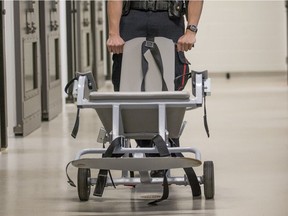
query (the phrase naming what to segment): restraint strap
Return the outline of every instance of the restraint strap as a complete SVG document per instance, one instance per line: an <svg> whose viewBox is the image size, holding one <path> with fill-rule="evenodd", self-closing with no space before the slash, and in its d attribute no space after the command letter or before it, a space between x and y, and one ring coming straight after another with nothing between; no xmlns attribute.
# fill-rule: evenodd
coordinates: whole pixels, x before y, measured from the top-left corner
<svg viewBox="0 0 288 216"><path fill-rule="evenodd" d="M78 137L77 136L77 135L79 128L79 118L80 110L78 107L77 111L76 118L73 129L71 133L71 136L74 138ZM78 80L78 76L75 77L68 82L65 87L64 90L66 94L70 94L69 93L68 91L70 87L74 82L76 80Z"/></svg>
<svg viewBox="0 0 288 216"><path fill-rule="evenodd" d="M78 133L79 128L80 116L80 108L77 108L76 120L75 121L73 129L71 133L71 136L74 138L76 138Z"/></svg>
<svg viewBox="0 0 288 216"><path fill-rule="evenodd" d="M152 141L155 145L159 153L160 157L162 157L171 156L167 146L166 143L162 137L158 134L152 140ZM169 187L167 177L167 171L169 170L164 170L163 183L163 191L162 196L161 198L148 203L150 205L157 205L157 203L162 201L168 198L169 194Z"/></svg>
<svg viewBox="0 0 288 216"><path fill-rule="evenodd" d="M192 191L193 197L197 197L201 195L201 188L196 174L193 168L191 167L189 168L183 168L184 171L188 179L189 183L190 186ZM183 157L185 156L181 153L173 153L172 156L177 157ZM171 139L170 138L170 142L173 147L177 147L177 146L173 140Z"/></svg>
<svg viewBox="0 0 288 216"><path fill-rule="evenodd" d="M183 90L185 86L187 81L192 77L192 73L191 72L189 73L184 73L184 71L183 69L183 74L180 75L176 77L175 76L174 83L176 87L177 81L178 83L181 78L181 85L177 90L177 91L181 91Z"/></svg>
<svg viewBox="0 0 288 216"><path fill-rule="evenodd" d="M142 44L141 50L142 54L142 69L143 77L141 85L141 91L145 91L145 80L148 70L148 62L144 54L149 50L150 50L154 60L156 60L155 61L160 73L162 82L162 91L168 91L168 90L164 77L163 65L161 56L160 51L157 45L154 41L154 38L146 38L146 42L145 40Z"/></svg>
<svg viewBox="0 0 288 216"><path fill-rule="evenodd" d="M204 96L204 116L203 117L205 130L208 137L210 137L210 133L209 130L207 117L206 106L206 96Z"/></svg>
<svg viewBox="0 0 288 216"><path fill-rule="evenodd" d="M167 199L169 195L169 186L167 178L167 171L169 170L164 170L163 183L163 191L162 196L161 198L148 203L150 205L157 205L157 203Z"/></svg>
<svg viewBox="0 0 288 216"><path fill-rule="evenodd" d="M93 195L96 196L102 197L107 180L107 175L109 171L109 170L100 169L99 171L97 180L95 188ZM110 145L105 152L102 157L104 158L108 157L112 157L113 153L113 152L116 147L121 145L121 137L118 137L112 141ZM118 156L120 156L119 154Z"/></svg>
<svg viewBox="0 0 288 216"><path fill-rule="evenodd" d="M76 187L76 185L75 184L69 176L68 173L68 168L72 162L71 160L66 166L66 170L65 168L66 172L66 176L68 180L67 182L71 185L69 186Z"/></svg>
<svg viewBox="0 0 288 216"><path fill-rule="evenodd" d="M183 168L184 171L187 177L192 191L193 197L197 197L201 195L201 190L199 182L196 174L193 168L192 167L190 168ZM176 156L179 157L183 157L185 156L181 153L177 153Z"/></svg>
<svg viewBox="0 0 288 216"><path fill-rule="evenodd" d="M68 91L70 87L74 82L76 80L78 80L78 77L75 77L69 81L66 85L64 89L65 93L68 94L70 93Z"/></svg>
<svg viewBox="0 0 288 216"><path fill-rule="evenodd" d="M170 156L170 153L167 147L166 143L160 135L159 134L157 135L156 136L152 138L152 141L155 145L160 155L160 157L165 157Z"/></svg>

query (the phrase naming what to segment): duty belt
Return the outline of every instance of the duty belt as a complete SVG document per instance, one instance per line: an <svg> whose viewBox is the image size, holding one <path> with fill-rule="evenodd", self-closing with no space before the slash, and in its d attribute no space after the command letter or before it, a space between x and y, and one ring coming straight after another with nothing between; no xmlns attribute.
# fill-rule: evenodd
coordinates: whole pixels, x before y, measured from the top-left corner
<svg viewBox="0 0 288 216"><path fill-rule="evenodd" d="M149 11L167 11L169 7L169 5L168 1L155 1L147 0L145 1L131 1L131 4L130 9L142 10Z"/></svg>

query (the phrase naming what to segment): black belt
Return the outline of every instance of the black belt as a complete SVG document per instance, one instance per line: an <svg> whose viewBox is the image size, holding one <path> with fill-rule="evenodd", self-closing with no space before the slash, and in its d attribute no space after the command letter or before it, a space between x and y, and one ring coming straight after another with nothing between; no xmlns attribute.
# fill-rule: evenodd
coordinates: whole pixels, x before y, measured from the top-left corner
<svg viewBox="0 0 288 216"><path fill-rule="evenodd" d="M149 11L168 11L169 6L169 2L167 1L154 1L149 0L145 1L131 1L130 9L142 10Z"/></svg>

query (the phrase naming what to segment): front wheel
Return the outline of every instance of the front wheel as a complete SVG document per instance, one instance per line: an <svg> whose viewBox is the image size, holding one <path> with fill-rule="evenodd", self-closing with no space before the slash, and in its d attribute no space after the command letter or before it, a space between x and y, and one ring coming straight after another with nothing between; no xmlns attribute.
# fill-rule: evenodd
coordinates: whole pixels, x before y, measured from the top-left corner
<svg viewBox="0 0 288 216"><path fill-rule="evenodd" d="M215 191L214 174L214 166L213 161L205 161L204 164L203 171L204 175L203 173L204 190L204 194L206 199L213 199L214 197Z"/></svg>
<svg viewBox="0 0 288 216"><path fill-rule="evenodd" d="M91 176L91 174L90 169L86 168L79 168L78 171L78 178L77 182L78 194L80 200L83 201L88 201L89 199L91 189L91 185L89 181Z"/></svg>

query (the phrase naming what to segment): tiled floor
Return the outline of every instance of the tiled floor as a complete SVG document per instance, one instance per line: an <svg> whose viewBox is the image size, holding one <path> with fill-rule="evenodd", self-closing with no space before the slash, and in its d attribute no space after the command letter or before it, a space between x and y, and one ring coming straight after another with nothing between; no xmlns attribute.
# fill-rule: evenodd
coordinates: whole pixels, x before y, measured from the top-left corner
<svg viewBox="0 0 288 216"><path fill-rule="evenodd" d="M102 146L96 143L98 131L101 125L94 110L86 110L81 112L81 121L79 133L76 140L69 136L74 123L76 108L72 105L67 105L62 114L50 122L43 122L42 127L25 138L9 138L9 148L0 154L0 215L6 216L83 215L188 215L247 216L288 216L288 91L286 76L233 77L229 80L218 77L212 80L212 96L207 99L208 118L211 135L211 139L206 137L202 119L203 112L201 108L187 113L185 119L189 122L181 138L182 146L190 146L197 147L202 153L202 160L213 160L215 165L216 193L214 200L192 199L190 187L170 185L170 195L168 200L162 202L157 206L148 206L148 198L151 190L144 191L139 188L134 189L124 186L120 186L115 189L111 187L107 188L102 198L92 196L88 202L79 202L77 194L77 189L69 186L66 181L65 170L66 164L75 157L76 152L82 148ZM70 167L69 172L72 178L76 181L76 168ZM197 174L202 176L202 166L196 169Z"/></svg>

